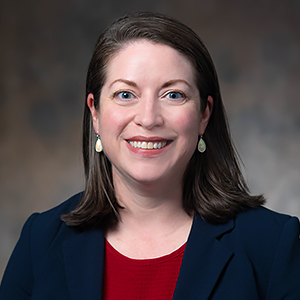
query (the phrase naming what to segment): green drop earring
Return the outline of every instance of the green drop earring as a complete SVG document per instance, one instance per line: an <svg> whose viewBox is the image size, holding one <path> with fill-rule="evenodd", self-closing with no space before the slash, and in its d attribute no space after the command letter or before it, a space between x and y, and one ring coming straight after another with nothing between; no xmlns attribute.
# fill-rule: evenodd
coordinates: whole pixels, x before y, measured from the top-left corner
<svg viewBox="0 0 300 300"><path fill-rule="evenodd" d="M202 136L202 134L198 143L198 150L200 153L204 153L206 150L206 144L203 139Z"/></svg>

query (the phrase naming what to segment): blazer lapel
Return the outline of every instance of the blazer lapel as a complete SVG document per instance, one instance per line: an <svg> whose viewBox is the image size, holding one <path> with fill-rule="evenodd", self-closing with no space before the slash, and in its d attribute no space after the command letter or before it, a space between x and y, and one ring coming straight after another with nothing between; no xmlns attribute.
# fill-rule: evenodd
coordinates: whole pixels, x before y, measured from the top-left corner
<svg viewBox="0 0 300 300"><path fill-rule="evenodd" d="M80 300L84 299L95 300L102 300L102 285L104 257L104 235L102 231L98 229L94 229L76 233L72 238L65 241L63 245L63 250L66 274L71 300Z"/></svg>
<svg viewBox="0 0 300 300"><path fill-rule="evenodd" d="M218 280L224 268L229 261L233 254L233 252L221 244L217 238L234 227L234 222L232 220L225 224L219 225L213 225L203 221L198 215L194 217L194 221L186 247L178 279L173 298L173 300L192 299L208 299Z"/></svg>

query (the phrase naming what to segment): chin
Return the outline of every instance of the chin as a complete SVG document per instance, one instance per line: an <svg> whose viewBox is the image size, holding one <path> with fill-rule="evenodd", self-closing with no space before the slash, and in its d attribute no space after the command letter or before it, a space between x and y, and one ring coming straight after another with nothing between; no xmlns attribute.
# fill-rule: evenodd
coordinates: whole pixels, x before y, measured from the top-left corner
<svg viewBox="0 0 300 300"><path fill-rule="evenodd" d="M131 178L132 178L137 182L141 184L147 184L145 185L159 183L163 180L163 177L161 176L157 176L157 174L152 176L149 174L140 174L138 175L132 175Z"/></svg>
<svg viewBox="0 0 300 300"><path fill-rule="evenodd" d="M138 172L132 173L129 175L138 183L148 185L163 185L161 184L167 185L174 180L175 180L175 178L174 174L177 174L177 172L173 170L168 170L164 171L160 169L161 172L158 172L159 169L157 167L153 168L154 169L147 167L149 168L145 168L142 172Z"/></svg>

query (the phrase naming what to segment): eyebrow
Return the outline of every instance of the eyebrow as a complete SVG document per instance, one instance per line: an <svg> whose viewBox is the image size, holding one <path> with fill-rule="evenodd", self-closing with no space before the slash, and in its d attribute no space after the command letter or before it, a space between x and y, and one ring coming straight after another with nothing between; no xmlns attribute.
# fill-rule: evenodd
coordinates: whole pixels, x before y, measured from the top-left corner
<svg viewBox="0 0 300 300"><path fill-rule="evenodd" d="M185 84L189 87L191 87L191 85L186 81L182 79L176 79L168 81L162 85L162 88L166 88L179 82L181 82ZM117 79L113 81L109 86L110 87L116 83L117 82L122 82L128 85L133 87L137 87L137 84L134 82L130 80L122 79Z"/></svg>
<svg viewBox="0 0 300 300"><path fill-rule="evenodd" d="M192 86L186 81L182 79L175 79L173 80L167 81L167 82L163 84L162 88L166 88L179 82L186 84L189 88L190 87Z"/></svg>
<svg viewBox="0 0 300 300"><path fill-rule="evenodd" d="M137 87L137 84L134 82L129 80L123 79L117 79L113 81L109 86L110 87L116 83L117 82L122 82L128 85L133 87Z"/></svg>

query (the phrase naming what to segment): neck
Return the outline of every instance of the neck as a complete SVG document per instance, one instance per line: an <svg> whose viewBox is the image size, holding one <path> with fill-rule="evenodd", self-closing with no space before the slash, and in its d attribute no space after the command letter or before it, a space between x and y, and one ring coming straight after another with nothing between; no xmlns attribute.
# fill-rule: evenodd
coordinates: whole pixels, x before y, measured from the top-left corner
<svg viewBox="0 0 300 300"><path fill-rule="evenodd" d="M136 258L157 256L167 254L180 247L187 240L192 222L192 216L190 216L184 211L182 203L182 190L181 185L177 180L172 180L172 183L156 184L139 184L124 180L114 172L114 185L117 199L119 203L124 209L119 210L121 220L116 228L107 232L107 239L116 249L125 255Z"/></svg>
<svg viewBox="0 0 300 300"><path fill-rule="evenodd" d="M176 180L175 176L168 182L161 180L158 182L145 182L141 183L134 180L121 177L115 170L113 174L115 192L119 204L125 208L120 211L122 223L126 222L124 218L140 219L142 223L150 221L154 218L155 222L161 221L182 213L186 214L183 209L182 196L182 187L181 180Z"/></svg>

